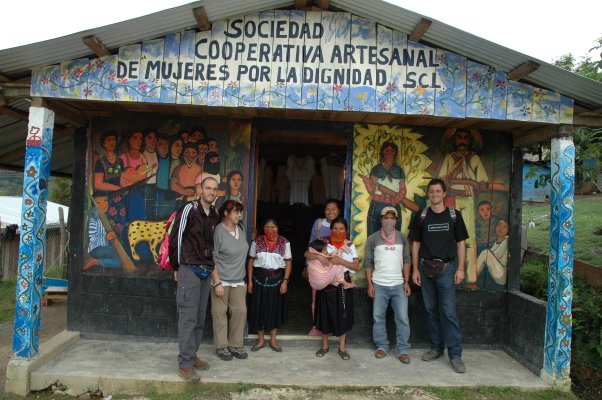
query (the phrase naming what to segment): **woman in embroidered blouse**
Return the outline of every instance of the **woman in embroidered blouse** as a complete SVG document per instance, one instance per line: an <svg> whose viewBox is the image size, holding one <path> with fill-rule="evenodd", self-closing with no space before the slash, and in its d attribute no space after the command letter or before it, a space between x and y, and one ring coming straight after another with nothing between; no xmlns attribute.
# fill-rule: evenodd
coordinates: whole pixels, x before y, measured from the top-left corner
<svg viewBox="0 0 602 400"><path fill-rule="evenodd" d="M130 130L126 135L124 142L125 150L121 156L125 169L121 176L123 181L127 186L132 185L145 179L147 172L147 161L145 157L142 153L143 137L143 133L139 130ZM146 215L144 205L144 188L140 187L134 187L129 190L127 194L127 221L130 222L134 220L146 220Z"/></svg>
<svg viewBox="0 0 602 400"><path fill-rule="evenodd" d="M126 225L126 210L124 206L121 194L112 194L123 186L122 177L122 172L125 170L123 162L117 155L115 151L118 139L116 131L112 130L103 133L100 138L100 144L106 153L96 161L94 171L94 191L105 191L108 195L108 204L107 217L115 233L120 237Z"/></svg>
<svg viewBox="0 0 602 400"><path fill-rule="evenodd" d="M336 218L340 216L341 212L341 205L339 200L333 199L326 200L324 210L325 218L319 218L314 221L311 232L309 242L310 243L317 239L327 238L331 235L330 223ZM313 325L308 335L313 336L320 336L321 332ZM315 297L316 293L315 289L312 289L312 319L314 315L315 305Z"/></svg>
<svg viewBox="0 0 602 400"><path fill-rule="evenodd" d="M323 289L316 291L316 296L314 322L316 328L322 332L322 346L316 353L316 357L322 357L329 352L329 335L339 336L338 353L343 360L349 360L350 357L346 350L346 333L351 330L354 322L353 289L344 289L343 285L331 285ZM348 271L345 275L346 282L351 282L351 275L359 269L359 262L355 246L347 238L348 226L345 218L339 217L333 220L331 224L331 234L328 240L328 254L336 253L328 259L322 254L314 254L306 251L304 256L308 259L318 259L324 263L329 262L346 267Z"/></svg>
<svg viewBox="0 0 602 400"><path fill-rule="evenodd" d="M258 340L250 351L257 351L265 346L265 330L270 332L270 347L277 352L281 352L282 348L277 344L277 329L285 322L287 311L285 294L288 290L288 283L292 268L292 256L290 244L284 237L278 234L278 224L276 218L267 218L263 224L263 235L257 237L251 245L247 270L248 283L247 288L249 295L249 330L258 332Z"/></svg>

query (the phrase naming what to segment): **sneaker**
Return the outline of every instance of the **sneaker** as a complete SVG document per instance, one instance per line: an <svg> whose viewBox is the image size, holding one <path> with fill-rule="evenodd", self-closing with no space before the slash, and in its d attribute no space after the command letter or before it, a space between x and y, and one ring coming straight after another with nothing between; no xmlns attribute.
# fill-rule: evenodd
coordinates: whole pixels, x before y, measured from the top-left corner
<svg viewBox="0 0 602 400"><path fill-rule="evenodd" d="M230 352L228 348L218 348L217 350L216 348L216 353L219 358L224 361L228 361L232 360L233 357L231 352Z"/></svg>
<svg viewBox="0 0 602 400"><path fill-rule="evenodd" d="M209 363L201 360L197 357L195 357L194 362L194 367L195 369L204 370L208 370L210 367Z"/></svg>
<svg viewBox="0 0 602 400"><path fill-rule="evenodd" d="M422 359L424 361L429 362L434 360L442 356L443 355L443 351L439 351L431 350L423 354Z"/></svg>
<svg viewBox="0 0 602 400"><path fill-rule="evenodd" d="M407 354L401 354L399 357L399 361L404 364L410 364L410 356Z"/></svg>
<svg viewBox="0 0 602 400"><path fill-rule="evenodd" d="M452 368L453 368L455 372L460 373L465 373L466 371L466 367L464 363L460 357L456 357L458 358L451 359Z"/></svg>
<svg viewBox="0 0 602 400"><path fill-rule="evenodd" d="M378 349L374 354L376 359L381 359L385 358L387 354L384 350L380 349Z"/></svg>
<svg viewBox="0 0 602 400"><path fill-rule="evenodd" d="M189 382L196 382L200 381L201 378L199 374L191 368L179 368L178 374L181 377L185 380Z"/></svg>
<svg viewBox="0 0 602 400"><path fill-rule="evenodd" d="M246 359L248 356L243 347L228 347L228 349L232 356L233 356L239 359Z"/></svg>

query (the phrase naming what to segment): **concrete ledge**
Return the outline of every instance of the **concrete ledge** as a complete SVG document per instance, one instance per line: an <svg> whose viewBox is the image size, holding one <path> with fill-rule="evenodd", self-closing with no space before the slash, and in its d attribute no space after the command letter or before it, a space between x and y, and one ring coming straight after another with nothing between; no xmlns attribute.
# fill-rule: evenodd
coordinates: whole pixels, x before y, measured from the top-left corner
<svg viewBox="0 0 602 400"><path fill-rule="evenodd" d="M76 331L63 331L45 342L40 344L38 355L29 360L20 358L13 358L8 362L6 373L5 392L15 394L21 396L26 396L30 391L30 374L32 370L46 363L53 357L75 342L80 339L80 333Z"/></svg>

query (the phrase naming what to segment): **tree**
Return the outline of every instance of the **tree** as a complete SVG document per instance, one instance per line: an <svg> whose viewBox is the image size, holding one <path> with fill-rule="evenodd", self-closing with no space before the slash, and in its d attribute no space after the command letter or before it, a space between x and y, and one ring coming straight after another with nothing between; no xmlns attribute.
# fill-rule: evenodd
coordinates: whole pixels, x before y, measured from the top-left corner
<svg viewBox="0 0 602 400"><path fill-rule="evenodd" d="M50 190L48 200L62 205L69 206L71 198L71 182L68 178L51 177L50 184Z"/></svg>

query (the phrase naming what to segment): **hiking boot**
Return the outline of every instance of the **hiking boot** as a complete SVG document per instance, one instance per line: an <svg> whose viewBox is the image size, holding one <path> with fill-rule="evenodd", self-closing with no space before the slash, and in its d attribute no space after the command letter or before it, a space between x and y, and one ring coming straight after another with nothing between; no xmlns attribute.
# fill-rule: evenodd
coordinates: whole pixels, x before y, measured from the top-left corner
<svg viewBox="0 0 602 400"><path fill-rule="evenodd" d="M232 356L236 357L238 359L246 359L248 356L243 347L228 347L228 349Z"/></svg>
<svg viewBox="0 0 602 400"><path fill-rule="evenodd" d="M381 359L385 358L387 354L384 350L380 349L378 349L374 354L375 358L380 359Z"/></svg>
<svg viewBox="0 0 602 400"><path fill-rule="evenodd" d="M208 370L210 367L209 363L201 360L197 357L195 357L194 362L194 368L201 370Z"/></svg>
<svg viewBox="0 0 602 400"><path fill-rule="evenodd" d="M404 364L410 364L410 356L407 354L401 354L399 357L399 361Z"/></svg>
<svg viewBox="0 0 602 400"><path fill-rule="evenodd" d="M466 367L464 363L460 357L456 357L458 358L451 359L452 368L453 368L455 372L460 373L465 373L466 371Z"/></svg>
<svg viewBox="0 0 602 400"><path fill-rule="evenodd" d="M224 361L228 361L232 360L233 357L231 352L230 352L228 348L218 348L220 349L216 349L216 353L219 358Z"/></svg>
<svg viewBox="0 0 602 400"><path fill-rule="evenodd" d="M199 374L191 368L179 368L178 374L181 377L185 380L189 382L196 382L200 381L201 378Z"/></svg>
<svg viewBox="0 0 602 400"><path fill-rule="evenodd" d="M424 361L429 362L434 360L442 356L443 355L443 351L439 352L440 351L431 350L428 352L423 354L422 359Z"/></svg>

